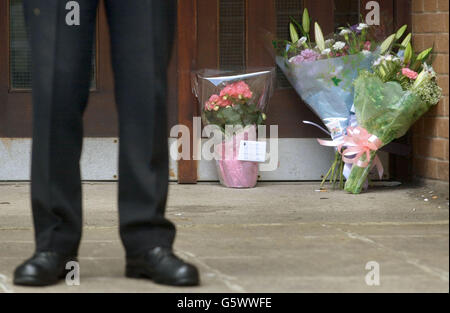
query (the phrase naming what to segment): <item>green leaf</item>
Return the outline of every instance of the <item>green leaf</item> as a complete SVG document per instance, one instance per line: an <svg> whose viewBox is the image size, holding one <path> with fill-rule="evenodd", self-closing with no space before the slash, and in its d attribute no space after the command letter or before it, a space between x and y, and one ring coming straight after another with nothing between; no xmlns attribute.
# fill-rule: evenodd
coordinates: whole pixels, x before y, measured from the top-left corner
<svg viewBox="0 0 450 313"><path fill-rule="evenodd" d="M411 43L408 43L405 50L404 57L404 64L409 64L413 56L413 51Z"/></svg>
<svg viewBox="0 0 450 313"><path fill-rule="evenodd" d="M342 80L336 77L333 77L332 80L335 85L335 86L339 86L340 82L342 82Z"/></svg>
<svg viewBox="0 0 450 313"><path fill-rule="evenodd" d="M310 18L309 13L307 9L308 8L305 8L303 13L302 22L304 32L307 34L310 32Z"/></svg>
<svg viewBox="0 0 450 313"><path fill-rule="evenodd" d="M381 44L380 49L381 49L380 54L385 54L391 47L395 40L395 38L396 34L392 34Z"/></svg>
<svg viewBox="0 0 450 313"><path fill-rule="evenodd" d="M434 48L429 48L423 51L418 55L416 60L419 61L421 61L426 60L431 53L433 49Z"/></svg>
<svg viewBox="0 0 450 313"><path fill-rule="evenodd" d="M407 29L408 25L404 24L406 25L403 25L397 32L395 38L397 40L401 38Z"/></svg>
<svg viewBox="0 0 450 313"><path fill-rule="evenodd" d="M411 41L412 35L410 32L405 38L401 44L402 47L406 47Z"/></svg>
<svg viewBox="0 0 450 313"><path fill-rule="evenodd" d="M290 15L290 19L293 24L303 33L305 33L302 26L299 23L296 19L291 16Z"/></svg>
<svg viewBox="0 0 450 313"><path fill-rule="evenodd" d="M324 38L323 33L319 24L316 21L315 26L315 41L317 45L320 50L321 51L325 50L325 42Z"/></svg>
<svg viewBox="0 0 450 313"><path fill-rule="evenodd" d="M295 28L294 24L292 23L290 23L290 35L292 43L296 43L299 39L299 37L296 29Z"/></svg>

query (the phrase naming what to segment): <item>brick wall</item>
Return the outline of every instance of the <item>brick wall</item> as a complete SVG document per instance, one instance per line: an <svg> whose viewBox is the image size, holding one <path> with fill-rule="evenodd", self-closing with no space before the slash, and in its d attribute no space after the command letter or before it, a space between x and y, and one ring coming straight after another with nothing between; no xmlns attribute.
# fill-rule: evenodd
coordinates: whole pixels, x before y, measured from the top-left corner
<svg viewBox="0 0 450 313"><path fill-rule="evenodd" d="M433 66L438 74L438 80L439 84L443 90L444 98L439 104L425 115L413 128L414 160L414 173L416 177L449 181L449 175L449 67L449 0L412 0L412 14L413 42L417 51L421 51L428 47L435 45L435 60Z"/></svg>

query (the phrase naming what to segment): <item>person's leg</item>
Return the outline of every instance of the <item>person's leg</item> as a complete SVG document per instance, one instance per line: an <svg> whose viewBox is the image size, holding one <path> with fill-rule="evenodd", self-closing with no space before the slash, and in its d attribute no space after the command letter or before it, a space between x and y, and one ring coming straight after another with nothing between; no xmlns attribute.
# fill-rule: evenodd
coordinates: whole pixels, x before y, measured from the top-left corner
<svg viewBox="0 0 450 313"><path fill-rule="evenodd" d="M80 12L80 25L67 25L65 16L78 8L66 7L68 1L56 0L24 0L25 17L31 43L33 70L33 133L32 156L32 182L31 191L33 216L36 240L36 252L54 252L66 255L76 255L80 241L82 224L80 168L79 163L82 145L82 117L88 98L91 74L92 50L98 0L78 0Z"/></svg>
<svg viewBox="0 0 450 313"><path fill-rule="evenodd" d="M164 217L168 187L168 148L166 94L166 73L170 56L176 10L175 0L133 0L129 1L117 0L105 0L110 30L113 65L115 77L116 100L119 116L120 141L119 164L119 200L120 234L128 257L140 255L154 247L162 247L171 248L175 234L175 226Z"/></svg>

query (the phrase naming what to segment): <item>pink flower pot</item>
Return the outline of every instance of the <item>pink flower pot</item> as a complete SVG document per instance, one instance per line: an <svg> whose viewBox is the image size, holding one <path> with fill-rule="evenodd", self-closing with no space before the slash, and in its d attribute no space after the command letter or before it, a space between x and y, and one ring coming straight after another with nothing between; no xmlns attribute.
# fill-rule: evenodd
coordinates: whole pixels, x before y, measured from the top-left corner
<svg viewBox="0 0 450 313"><path fill-rule="evenodd" d="M216 160L216 164L219 178L222 185L231 188L252 188L256 186L258 178L258 163L255 162L243 161L238 160L239 150L241 140L256 140L256 126L250 126L241 132L236 134L231 138L223 142L215 147L216 155L220 156Z"/></svg>

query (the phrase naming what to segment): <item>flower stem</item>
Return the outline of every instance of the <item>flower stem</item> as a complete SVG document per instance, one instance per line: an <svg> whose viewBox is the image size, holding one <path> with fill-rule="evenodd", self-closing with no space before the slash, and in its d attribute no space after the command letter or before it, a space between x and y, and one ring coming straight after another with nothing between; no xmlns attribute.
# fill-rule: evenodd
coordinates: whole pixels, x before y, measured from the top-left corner
<svg viewBox="0 0 450 313"><path fill-rule="evenodd" d="M359 167L356 165L354 165L351 171L350 177L348 179L345 185L345 190L348 192L355 194L360 194L372 168L373 161L376 155L376 151L372 151L371 154L371 160L368 165L367 167L363 168ZM364 161L365 157L364 155L361 160Z"/></svg>

